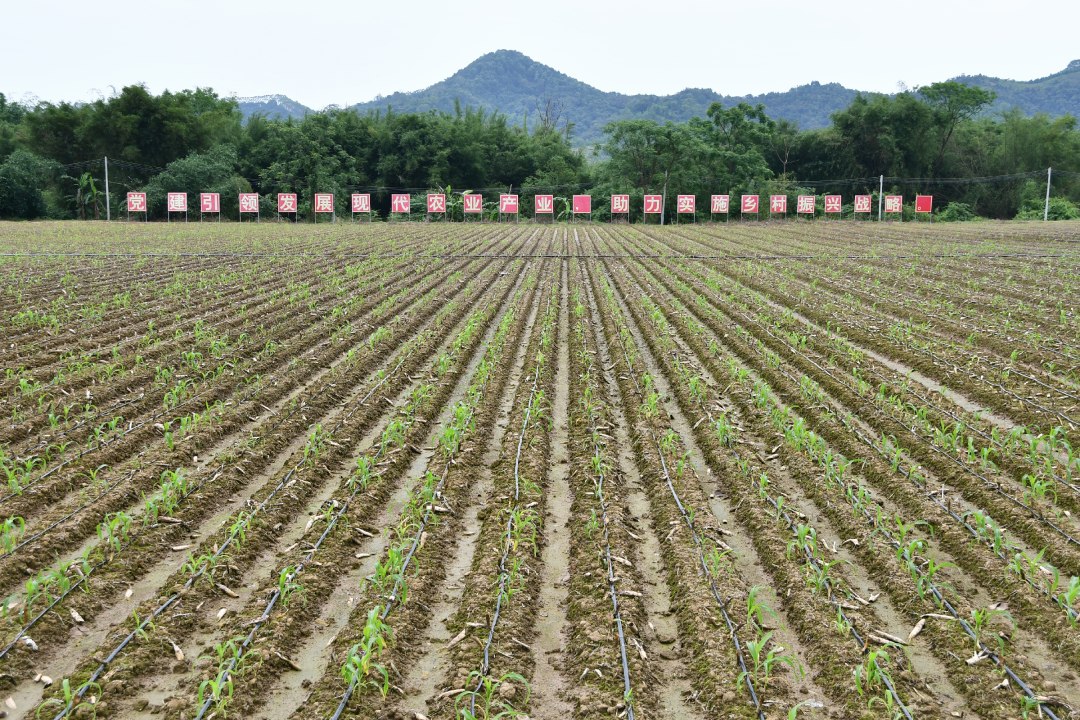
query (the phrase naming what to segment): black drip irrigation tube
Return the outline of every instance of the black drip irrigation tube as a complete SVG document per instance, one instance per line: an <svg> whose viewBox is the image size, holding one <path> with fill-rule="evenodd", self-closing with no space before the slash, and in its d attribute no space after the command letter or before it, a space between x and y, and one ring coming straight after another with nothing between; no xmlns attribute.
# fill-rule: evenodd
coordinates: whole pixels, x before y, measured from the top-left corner
<svg viewBox="0 0 1080 720"><path fill-rule="evenodd" d="M976 473L932 444L930 448L959 464L966 470L980 479L999 494L1026 509L1033 515L1074 543L1080 544L1076 540L1027 506L1001 490L997 483L992 483L980 474ZM977 531L947 505L935 497L934 493L928 492L927 497L964 527L976 540L983 541ZM761 329L793 352L812 364L830 378L853 391L851 387L814 361L762 327ZM1051 591L1040 588L1029 578L1023 578L1031 587L1059 604L1073 621L1078 617L1077 612L1070 607L1058 596L1054 596ZM863 442L874 450L886 460L890 460L884 449L845 422L845 426ZM927 490L925 483L921 483L912 476L909 470L904 470L897 462L897 470L921 490ZM910 432L918 439L928 442L905 423L893 417L892 419ZM794 378L785 370L777 368L790 381L797 384ZM990 548L1003 562L1008 563L1007 559L1001 552Z"/></svg>
<svg viewBox="0 0 1080 720"><path fill-rule="evenodd" d="M504 539L504 549L499 562L500 578L496 606L484 647L484 658L477 685L471 697L470 712L475 713L476 693L479 691L490 671L490 651L496 626L500 617L503 595L508 575L505 564L510 550L510 538L514 517L520 498L520 479L519 472L521 452L531 413L532 401L538 386L542 363L538 361L534 370L533 382L518 441L514 467L514 478L515 488L511 512L508 518ZM544 317L550 316L551 300L555 291L553 287L549 295ZM543 336L547 328L541 330L541 344Z"/></svg>
<svg viewBox="0 0 1080 720"><path fill-rule="evenodd" d="M403 579L407 568L419 546L420 538L434 513L434 507L427 509L403 563L400 577L397 581L380 615L380 620L384 622L389 615L397 598L397 590ZM339 720L356 688L356 682L354 678L345 691L339 704L330 720ZM434 490L436 498L440 494L450 470L455 451L447 454L446 462L439 481ZM466 421L465 428L471 423L475 413L476 404L470 408ZM483 387L478 391L482 395Z"/></svg>
<svg viewBox="0 0 1080 720"><path fill-rule="evenodd" d="M672 483L660 445L651 427L649 433L660 458L663 475L669 490L690 532L698 551L698 558L705 576L708 580L711 592L720 609L735 647L737 657L752 700L760 720L765 720L764 712L746 667L742 646L737 635L737 629L726 612L726 603L720 597L707 566L700 539ZM641 391L633 365L630 360L621 333L619 339L625 360L629 368L635 391L643 403L645 397Z"/></svg>
<svg viewBox="0 0 1080 720"><path fill-rule="evenodd" d="M980 382L1011 396L1019 402L1027 404L1049 415L1054 415L1066 421L1073 427L1080 425L1077 421L1055 410L1043 406L1006 388L999 383L995 383L976 375L965 368L963 372L967 374L971 380ZM934 360L939 361L958 370L960 366L951 361L939 356L930 350L923 350L908 343L909 348L915 352L928 356ZM872 331L852 320L851 324L864 332L871 333L888 337L883 331ZM849 308L848 309L867 318L874 319L871 315ZM938 342L930 338L926 339L932 342Z"/></svg>
<svg viewBox="0 0 1080 720"><path fill-rule="evenodd" d="M599 480L596 484L596 496L599 500L601 508L602 523L605 546L605 559L607 567L607 576L609 592L613 607L613 616L617 625L624 684L624 697L632 697L623 624L615 584L615 578L612 568L612 561L608 529L607 506L603 493L604 475L602 471L598 473ZM589 416L590 426L595 439L597 431L595 417L590 410ZM632 701L627 704L627 720L634 720ZM594 442L594 458L599 458L600 447ZM583 345L587 346L587 341L583 339ZM592 361L590 357L590 366Z"/></svg>
<svg viewBox="0 0 1080 720"><path fill-rule="evenodd" d="M1029 698L1036 700L1040 698L1005 664L1004 660L979 640L979 646L989 659L994 660L1021 688ZM955 609L942 595L935 584L928 582L929 586L940 606L948 610L961 625L968 636L974 640L978 639L967 622L963 620ZM863 507L862 512L870 525L883 534L891 546L897 549L901 549L900 543L894 539L887 529L879 526L867 510ZM928 495L933 501L964 526L977 538L975 531L947 507L931 495ZM865 443L887 458L883 451L856 429L848 428ZM898 471L922 490L926 488L913 478L908 471L898 467ZM921 576L925 577L922 571L916 566L907 550L903 549L903 555L908 562ZM1055 714L1040 701L1040 711L1044 712L1051 720L1059 720ZM848 488L838 476L836 479L841 488L846 492ZM791 376L781 370L791 381Z"/></svg>
<svg viewBox="0 0 1080 720"><path fill-rule="evenodd" d="M1033 516L1065 538L1067 542L1080 545L1080 542L1026 504L1000 489L1000 483L995 483L976 472L917 434L915 430L902 421L898 420L890 414L890 418L912 433L916 438L929 444L930 449L944 456L958 465L966 471L983 481L987 487L993 490L1006 499L1028 511ZM824 374L853 392L858 392L844 381L839 379L812 359L791 346L783 339L778 337L754 319L742 312L743 318L752 323L791 352L807 361ZM873 442L863 437L861 433L849 427L857 436L888 460L888 456L883 449L879 449ZM978 534L960 518L930 495L933 500L960 522L979 540ZM782 373L794 384L799 384L792 375L782 369L776 368ZM760 354L763 352L747 340L747 345ZM911 478L914 483L921 489L926 489L923 485ZM1075 618L1075 612L1069 609L1069 615ZM1004 560L1002 554L996 553ZM1029 579L1028 583L1035 587ZM713 301L719 300L714 296Z"/></svg>
<svg viewBox="0 0 1080 720"><path fill-rule="evenodd" d="M39 614L32 619L0 653L0 659L4 658L26 633L49 612L76 590L85 583L88 585L89 577L101 567L111 562L114 558L132 545L140 535L136 534L132 536L125 545L112 553L107 553L102 561L91 567L87 573L81 575L80 580L55 600ZM191 487L188 491L179 501L185 500L204 486L215 480L221 472L224 466L221 466L216 470L205 480Z"/></svg>
<svg viewBox="0 0 1080 720"><path fill-rule="evenodd" d="M61 720L70 712L76 701L80 699L91 684L96 682L106 668L133 639L152 621L180 598L183 592L193 587L195 582L207 571L205 565L187 581L181 591L174 594L142 620L137 628L124 638L91 675L87 682L78 689L69 703L55 716L54 720ZM252 510L244 524L245 528L252 520L285 486L294 473L302 466L302 462L287 473L273 490ZM328 383L310 398L285 416L259 439L264 438L273 432L311 400L313 400L331 387ZM212 557L218 559L243 528L238 528L233 530ZM390 373L371 389L360 405L384 382L394 373ZM399 362L394 372L398 370L408 355ZM351 414L351 413L338 423L338 428Z"/></svg>
<svg viewBox="0 0 1080 720"><path fill-rule="evenodd" d="M347 510L357 494L362 489L358 484L333 517L316 543L309 549L302 551L301 555L307 555L286 578L286 583L291 583L294 578L303 571L305 564L313 560L315 554L321 547L323 542ZM239 648L242 650L250 646L256 634L265 622L269 620L269 615L281 595L280 585L278 590L274 593L260 617L255 620L254 625ZM353 410L346 414L330 434L337 430L359 407L364 405L373 393L391 377L395 375L404 363L415 352L415 347L400 359L396 367L376 384ZM410 552L403 565L402 576L419 541L420 536L432 511L428 511L420 530L417 534ZM214 698L210 697L204 702L194 720L201 720L214 702ZM235 668L237 660L234 656L226 669L224 677L227 680ZM385 620L390 604L396 596L397 584L381 618ZM386 448L383 444L372 459L373 466ZM343 708L352 689L352 685L339 709L339 714ZM450 466L448 462L443 474L443 481ZM436 491L436 497L443 484L441 480ZM480 312L486 312L486 307Z"/></svg>
<svg viewBox="0 0 1080 720"><path fill-rule="evenodd" d="M967 421L945 408L940 407L930 400L909 387L903 387L903 392L913 396L930 408L950 418L976 433L985 440L1001 449L1004 453L1020 460L1026 460L1032 465L1033 469L1039 470L1030 458L1025 458L1016 455L1002 442L987 434L977 426ZM1049 474L1055 480L1075 493L1080 494L1080 486L1075 485L1051 470ZM870 372L883 382L893 382L879 373L876 369L870 368ZM850 389L854 389L846 383L842 383ZM896 418L889 412L890 417ZM1026 430L1023 426L1013 426L1020 427Z"/></svg>
<svg viewBox="0 0 1080 720"><path fill-rule="evenodd" d="M847 623L853 638L861 653L865 653L867 648L867 641L862 638L844 612L839 602L836 600L832 583L826 577L825 584L829 592L829 600L843 619ZM797 535L793 520L766 491L760 490L762 497L780 514L784 517L790 530ZM883 675L883 680L888 690L902 711L907 720L912 720L912 716L909 711L896 692L891 681L887 675ZM804 544L802 548L809 564L820 570L822 566L819 561ZM639 292L643 292L639 285Z"/></svg>

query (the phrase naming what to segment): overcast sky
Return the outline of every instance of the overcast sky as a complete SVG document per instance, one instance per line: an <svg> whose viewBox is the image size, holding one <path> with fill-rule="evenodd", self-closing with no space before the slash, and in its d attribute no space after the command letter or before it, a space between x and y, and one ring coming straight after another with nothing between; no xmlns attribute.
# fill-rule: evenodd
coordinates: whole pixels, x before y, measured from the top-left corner
<svg viewBox="0 0 1080 720"><path fill-rule="evenodd" d="M5 2L0 57L0 91L12 99L90 100L128 84L145 83L154 93L208 85L222 95L284 94L312 108L370 100L378 94L420 89L442 80L488 51L510 48L607 92L669 94L687 87L707 87L725 95L783 91L816 80L863 90L893 92L900 80L913 87L965 73L1028 80L1055 73L1080 56L1076 33L1080 15L1078 0L1047 0L1036 5L1002 0L920 2L654 1L587 2L554 0L525 2L380 2L245 0L101 1L95 2Z"/></svg>

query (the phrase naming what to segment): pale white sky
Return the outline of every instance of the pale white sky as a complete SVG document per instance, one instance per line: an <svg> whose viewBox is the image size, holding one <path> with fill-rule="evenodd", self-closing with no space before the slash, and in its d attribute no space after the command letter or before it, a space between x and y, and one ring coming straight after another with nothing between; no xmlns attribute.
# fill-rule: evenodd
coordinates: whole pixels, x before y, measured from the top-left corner
<svg viewBox="0 0 1080 720"><path fill-rule="evenodd" d="M378 94L421 89L447 77L482 54L497 49L513 49L605 91L669 94L687 87L708 87L724 95L781 91L816 80L864 90L894 92L899 80L913 87L965 73L1028 80L1057 72L1080 55L1075 35L1080 16L1080 1L1045 0L1036 6L1001 0L917 2L724 1L632 0L589 2L580 0L396 2L232 0L103 0L90 4L65 0L51 3L5 2L5 27L0 35L0 92L17 101L31 94L45 100L90 100L130 83L145 82L154 93L209 85L222 95L283 94L315 109L370 100Z"/></svg>

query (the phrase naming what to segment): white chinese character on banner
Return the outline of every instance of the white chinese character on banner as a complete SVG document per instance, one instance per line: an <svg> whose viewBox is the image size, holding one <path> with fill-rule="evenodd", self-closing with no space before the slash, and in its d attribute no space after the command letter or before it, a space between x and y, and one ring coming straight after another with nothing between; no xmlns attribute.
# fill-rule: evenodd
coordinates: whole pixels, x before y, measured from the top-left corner
<svg viewBox="0 0 1080 720"><path fill-rule="evenodd" d="M168 212L182 212L186 211L186 193L169 193L167 197L168 207Z"/></svg>
<svg viewBox="0 0 1080 720"><path fill-rule="evenodd" d="M815 196L798 196L798 204L797 211L801 214L812 214L815 210Z"/></svg>
<svg viewBox="0 0 1080 720"><path fill-rule="evenodd" d="M612 203L611 212L614 213L629 213L629 195L613 195L611 199L611 205Z"/></svg>
<svg viewBox="0 0 1080 720"><path fill-rule="evenodd" d="M661 212L662 202L662 195L644 195L644 213L649 214L658 214Z"/></svg>
<svg viewBox="0 0 1080 720"><path fill-rule="evenodd" d="M258 212L259 209L258 204L258 195L245 193L240 195L239 199L240 201L240 210L243 212Z"/></svg>
<svg viewBox="0 0 1080 720"><path fill-rule="evenodd" d="M729 206L730 196L726 195L714 195L712 198L712 205L711 209L713 213L727 213L729 210Z"/></svg>
<svg viewBox="0 0 1080 720"><path fill-rule="evenodd" d="M279 197L279 212L297 212L297 199L295 194L281 194Z"/></svg>
<svg viewBox="0 0 1080 720"><path fill-rule="evenodd" d="M441 194L428 194L428 213L440 213L445 212L445 195Z"/></svg>
<svg viewBox="0 0 1080 720"><path fill-rule="evenodd" d="M854 212L862 213L871 212L871 196L867 195L859 195L855 197L854 208Z"/></svg>
<svg viewBox="0 0 1080 720"><path fill-rule="evenodd" d="M392 212L399 213L406 213L410 212L410 202L409 195L405 194L394 194L392 197Z"/></svg>
<svg viewBox="0 0 1080 720"><path fill-rule="evenodd" d="M479 213L482 209L482 196L478 194L465 194L463 197L464 212L471 213Z"/></svg>
<svg viewBox="0 0 1080 720"><path fill-rule="evenodd" d="M128 194L128 211L143 212L146 208L146 203L145 194Z"/></svg>
<svg viewBox="0 0 1080 720"><path fill-rule="evenodd" d="M885 201L885 213L898 213L902 212L902 196L886 196Z"/></svg>
<svg viewBox="0 0 1080 720"><path fill-rule="evenodd" d="M786 212L787 196L783 195L773 195L770 199L770 212L782 213Z"/></svg>
<svg viewBox="0 0 1080 720"><path fill-rule="evenodd" d="M315 212L333 212L333 194L316 194L315 198L316 202Z"/></svg>
<svg viewBox="0 0 1080 720"><path fill-rule="evenodd" d="M535 199L535 204L536 212L541 213L553 213L553 196L549 195L537 195Z"/></svg>
<svg viewBox="0 0 1080 720"><path fill-rule="evenodd" d="M825 201L825 212L830 213L837 213L841 211L841 207L842 201L840 196L830 195L832 196L826 196Z"/></svg>
<svg viewBox="0 0 1080 720"><path fill-rule="evenodd" d="M689 195L679 195L677 199L677 211L680 213L693 213L695 210L695 196Z"/></svg>

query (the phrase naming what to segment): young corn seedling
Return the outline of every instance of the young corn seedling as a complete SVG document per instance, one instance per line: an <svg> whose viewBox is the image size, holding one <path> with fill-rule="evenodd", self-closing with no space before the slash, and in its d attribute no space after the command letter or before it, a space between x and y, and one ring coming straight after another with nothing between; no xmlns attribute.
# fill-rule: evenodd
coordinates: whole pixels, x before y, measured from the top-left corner
<svg viewBox="0 0 1080 720"><path fill-rule="evenodd" d="M523 686L525 693L520 705L527 704L530 694L529 686L524 677L516 673L507 673L496 679L489 676L483 676L477 670L470 673L467 687L477 687L459 694L455 700L455 717L459 720L492 720L525 716L524 712L515 709L510 701L503 698L500 688L503 684L512 681Z"/></svg>
<svg viewBox="0 0 1080 720"><path fill-rule="evenodd" d="M283 569L279 575L279 594L283 610L287 609L290 603L298 596L301 600L302 604L306 605L305 589L301 583L295 581L295 567L288 566Z"/></svg>
<svg viewBox="0 0 1080 720"><path fill-rule="evenodd" d="M72 690L69 679L64 678L61 683L61 697L47 699L38 707L35 717L40 718L43 711L51 707L70 708L69 714L73 717L85 715L80 708L89 708L91 717L97 717L93 702L81 700L89 691L94 690L94 696L101 696L101 687L97 683L89 682L82 686L77 690Z"/></svg>

